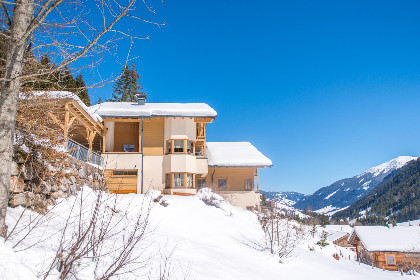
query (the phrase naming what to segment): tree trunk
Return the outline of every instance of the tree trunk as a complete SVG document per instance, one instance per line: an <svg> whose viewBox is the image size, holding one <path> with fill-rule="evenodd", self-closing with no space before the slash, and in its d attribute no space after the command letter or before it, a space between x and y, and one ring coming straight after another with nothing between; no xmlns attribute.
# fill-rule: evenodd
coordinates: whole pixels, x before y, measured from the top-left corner
<svg viewBox="0 0 420 280"><path fill-rule="evenodd" d="M4 80L1 85L0 104L0 198L0 236L5 236L7 233L7 227L5 223L8 201L11 171L11 165L13 153L13 144L15 129L15 125L18 97L21 87L22 82L20 78L24 65L24 59L28 38L23 38L34 16L34 0L15 0L12 23L8 32L9 36L5 71L4 76Z"/></svg>

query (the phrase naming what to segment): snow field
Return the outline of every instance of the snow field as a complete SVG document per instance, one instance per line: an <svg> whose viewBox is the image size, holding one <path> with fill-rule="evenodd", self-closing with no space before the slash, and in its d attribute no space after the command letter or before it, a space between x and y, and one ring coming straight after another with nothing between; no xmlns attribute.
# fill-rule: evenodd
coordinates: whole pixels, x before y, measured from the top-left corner
<svg viewBox="0 0 420 280"><path fill-rule="evenodd" d="M119 279L158 279L159 268L164 264L163 259L169 257L167 264L171 271L171 279L306 279L314 280L337 279L343 280L400 279L400 274L375 269L348 259L348 255L338 261L331 256L343 249L331 245L321 249L314 245L319 239L321 231L317 231L317 237L305 237L289 258L281 262L264 247L264 235L256 215L251 212L232 206L219 196L205 190L192 197L165 196L157 203L152 201L161 194L155 191L144 195L133 194L125 195L104 195L100 214L106 216L115 213L118 218L113 231L105 245L104 252L117 248L122 244L123 235L129 232L138 213L145 213L149 205L153 205L150 214L147 238L143 240L133 254L140 255L139 261L149 260L146 267L137 271L135 275L123 274ZM36 214L30 211L25 211L18 233L5 243L0 240L0 279L36 279L40 272L46 268L56 253L57 244L70 213L71 219L78 220L77 214L80 204L76 203L83 196L82 220L86 225L89 220L96 197L95 192L85 187L83 192L79 196L61 200L59 204L50 211L38 226L34 228L30 235L12 250L12 248L28 230L27 224L30 219L36 219ZM110 254L109 258L104 258L96 269L92 259L84 259L81 265L83 269L77 276L81 279L95 279L95 275L105 269L114 256ZM24 208L9 208L7 223L11 229L21 214ZM66 237L69 241L78 227L73 226L67 232ZM404 279L419 279L412 276L404 276ZM57 279L57 272L48 279ZM311 252L308 247L315 248Z"/></svg>

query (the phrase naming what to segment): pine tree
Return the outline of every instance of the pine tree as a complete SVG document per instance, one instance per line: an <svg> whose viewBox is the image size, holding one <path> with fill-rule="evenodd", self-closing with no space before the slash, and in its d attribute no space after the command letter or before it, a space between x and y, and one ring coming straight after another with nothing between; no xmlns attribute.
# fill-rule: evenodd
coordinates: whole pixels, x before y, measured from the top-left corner
<svg viewBox="0 0 420 280"><path fill-rule="evenodd" d="M75 93L76 85L75 79L74 78L71 72L68 67L67 65L61 72L60 75L60 86L62 87L62 91L63 90L69 91Z"/></svg>
<svg viewBox="0 0 420 280"><path fill-rule="evenodd" d="M132 102L136 101L135 95L140 93L140 91L142 88L141 84L137 81L141 78L135 68L134 62L129 69L126 64L120 77L114 85L113 90L113 95L112 93L113 100L110 101L127 102Z"/></svg>
<svg viewBox="0 0 420 280"><path fill-rule="evenodd" d="M321 217L321 226L325 228L325 226L329 224L329 221L327 217L323 214Z"/></svg>
<svg viewBox="0 0 420 280"><path fill-rule="evenodd" d="M82 74L78 74L76 77L75 82L75 87L77 96L88 106L91 106L91 102L90 98L88 94L88 90L84 81Z"/></svg>

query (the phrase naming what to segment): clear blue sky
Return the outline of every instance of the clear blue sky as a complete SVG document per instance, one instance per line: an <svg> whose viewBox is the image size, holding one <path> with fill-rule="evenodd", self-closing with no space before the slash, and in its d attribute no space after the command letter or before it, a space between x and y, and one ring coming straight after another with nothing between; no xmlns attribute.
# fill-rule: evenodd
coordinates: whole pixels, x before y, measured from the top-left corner
<svg viewBox="0 0 420 280"><path fill-rule="evenodd" d="M131 27L138 35L151 35L151 40L138 40L131 54L139 57L136 61L149 102L205 102L217 110L219 116L208 128L208 141L249 141L273 161L274 167L260 172L260 185L263 190L291 190L308 193L342 178L355 175L370 167L402 155L420 156L420 1L227 1L184 1L165 0L165 7L158 9L159 19L168 23L162 30L139 23ZM99 69L103 75L118 74L122 67L106 59ZM112 86L89 91L93 100L110 98ZM124 58L125 52L121 47L119 55Z"/></svg>

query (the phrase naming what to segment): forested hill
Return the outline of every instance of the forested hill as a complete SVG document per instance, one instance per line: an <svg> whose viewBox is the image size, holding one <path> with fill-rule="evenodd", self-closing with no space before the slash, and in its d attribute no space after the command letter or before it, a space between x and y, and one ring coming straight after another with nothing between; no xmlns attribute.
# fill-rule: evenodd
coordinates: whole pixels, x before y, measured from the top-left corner
<svg viewBox="0 0 420 280"><path fill-rule="evenodd" d="M379 224L387 224L386 216L391 221L401 222L420 218L420 160L418 159L409 163L405 166L398 170L394 176L389 176L381 183L374 188L365 196L346 209L335 214L334 217L343 217L358 218L359 221L366 225Z"/></svg>
<svg viewBox="0 0 420 280"><path fill-rule="evenodd" d="M293 207L303 210L309 208L313 210L328 209L329 211L350 206L359 199L363 197L367 194L385 179L385 178L411 161L417 159L416 157L404 156L400 156L382 164L371 168L356 176L337 181L329 186L321 188L311 195L306 196L299 200Z"/></svg>

